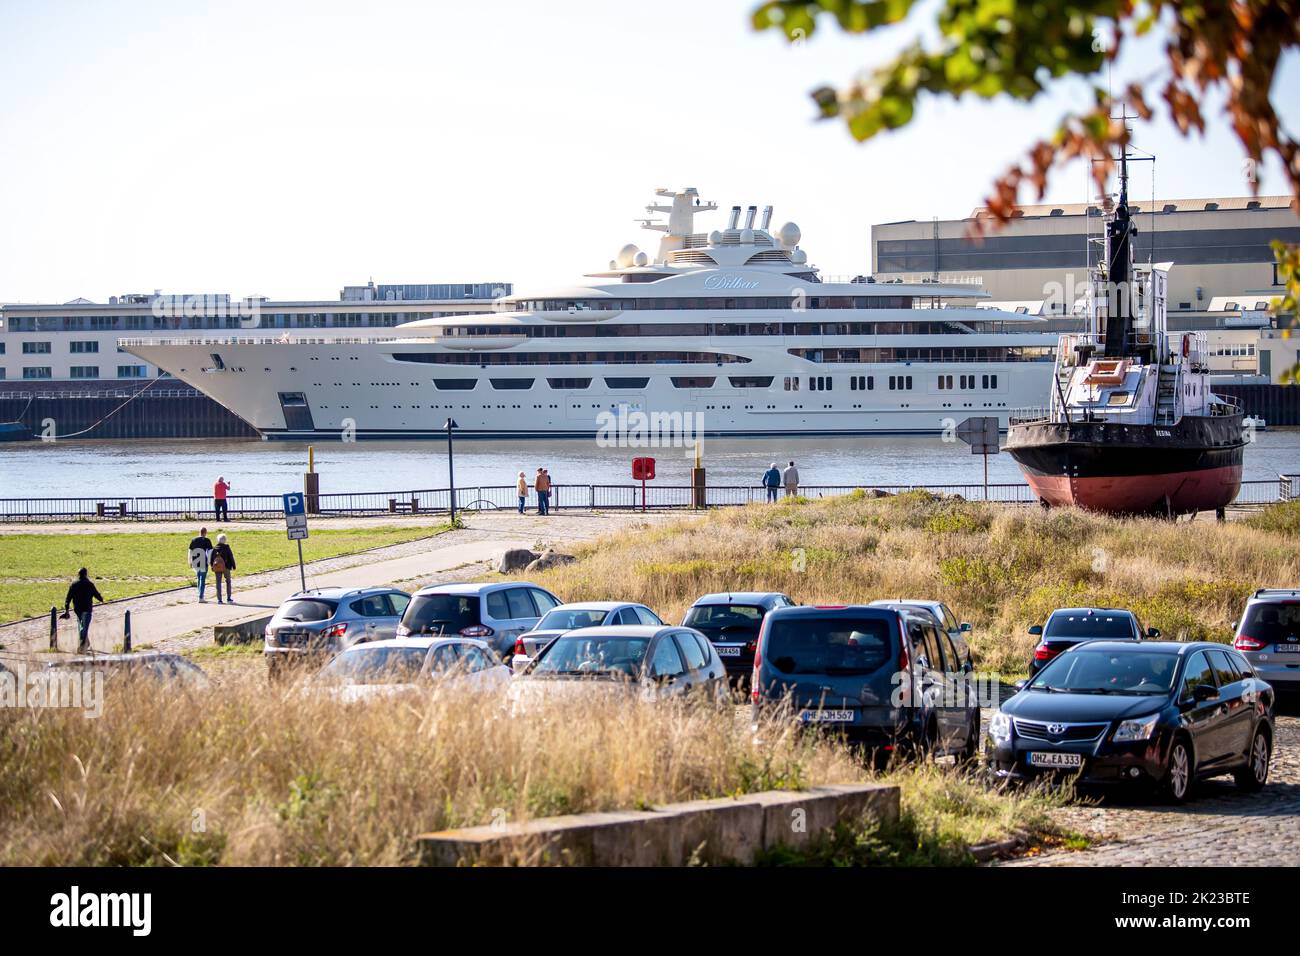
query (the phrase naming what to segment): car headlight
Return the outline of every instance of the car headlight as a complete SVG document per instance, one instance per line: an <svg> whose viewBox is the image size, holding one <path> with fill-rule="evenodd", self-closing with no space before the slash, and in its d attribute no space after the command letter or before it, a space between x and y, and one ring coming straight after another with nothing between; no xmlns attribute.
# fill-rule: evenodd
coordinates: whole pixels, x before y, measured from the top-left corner
<svg viewBox="0 0 1300 956"><path fill-rule="evenodd" d="M1148 740L1153 734L1159 719L1159 713L1146 717L1122 721L1116 730L1113 738L1115 742L1136 741Z"/></svg>
<svg viewBox="0 0 1300 956"><path fill-rule="evenodd" d="M996 741L1008 741L1011 737L1011 719L1006 713L999 711L993 715L989 725L989 736Z"/></svg>

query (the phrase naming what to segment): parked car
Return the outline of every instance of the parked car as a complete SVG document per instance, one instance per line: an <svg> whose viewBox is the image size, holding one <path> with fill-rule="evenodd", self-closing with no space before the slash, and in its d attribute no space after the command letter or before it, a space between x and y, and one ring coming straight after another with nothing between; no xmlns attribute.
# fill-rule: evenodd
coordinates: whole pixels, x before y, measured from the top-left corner
<svg viewBox="0 0 1300 956"><path fill-rule="evenodd" d="M969 623L959 622L957 618L944 602L931 600L904 599L886 600L871 601L869 606L902 607L919 608L930 612L943 630L947 633L955 648L960 659L968 663L972 660L967 637L972 628Z"/></svg>
<svg viewBox="0 0 1300 956"><path fill-rule="evenodd" d="M697 599L687 611L682 622L683 626L691 627L703 634L713 643L715 651L722 659L732 681L742 686L748 684L753 668L754 653L764 617L775 608L795 606L795 602L786 594L771 592L730 592L705 595Z"/></svg>
<svg viewBox="0 0 1300 956"><path fill-rule="evenodd" d="M311 656L330 656L359 643L393 638L411 597L406 592L392 588L348 588L332 587L301 591L282 603L264 629L265 655L272 676L277 676L287 663Z"/></svg>
<svg viewBox="0 0 1300 956"><path fill-rule="evenodd" d="M483 640L500 656L507 658L513 654L515 641L518 635L535 627L541 616L562 603L558 597L537 585L526 582L507 582L490 584L474 583L436 585L417 590L397 629L397 637L458 635Z"/></svg>
<svg viewBox="0 0 1300 956"><path fill-rule="evenodd" d="M515 640L511 665L515 672L521 672L545 645L564 632L575 629L607 625L637 625L658 626L664 623L652 609L640 604L607 601L561 604L546 612L532 629L521 634Z"/></svg>
<svg viewBox="0 0 1300 956"><path fill-rule="evenodd" d="M1060 653L1082 641L1104 639L1114 640L1121 639L1140 641L1145 637L1156 638L1160 636L1159 629L1143 628L1135 614L1129 610L1112 608L1061 608L1052 612L1045 625L1029 627L1029 633L1040 638L1029 663L1029 674L1033 676Z"/></svg>
<svg viewBox="0 0 1300 956"><path fill-rule="evenodd" d="M161 652L140 652L134 653L102 654L79 656L48 663L35 677L39 679L70 672L102 671L107 678L127 677L192 688L203 688L209 686L209 679L201 667L178 654Z"/></svg>
<svg viewBox="0 0 1300 956"><path fill-rule="evenodd" d="M1233 646L1244 655L1260 679L1267 681L1278 693L1300 693L1300 589L1260 589L1248 601L1241 620L1236 624Z"/></svg>
<svg viewBox="0 0 1300 956"><path fill-rule="evenodd" d="M969 684L969 668L930 612L918 609L859 606L779 608L765 617L753 669L751 696L755 721L763 710L788 699L802 723L823 726L873 749L878 765L894 753L934 755L955 754L968 760L979 752L980 716L977 698Z"/></svg>
<svg viewBox="0 0 1300 956"><path fill-rule="evenodd" d="M511 697L519 705L550 697L633 692L651 700L682 695L693 691L723 697L727 686L725 667L708 640L697 631L681 626L613 625L567 631L543 647L530 666L512 682Z"/></svg>
<svg viewBox="0 0 1300 956"><path fill-rule="evenodd" d="M510 672L485 642L466 638L410 638L385 640L356 645L333 658L313 679L313 684L328 689L344 700L351 701L428 688L438 684L448 684L478 691L501 692L510 682Z"/></svg>
<svg viewBox="0 0 1300 956"><path fill-rule="evenodd" d="M1139 783L1159 786L1176 803L1188 799L1196 780L1231 773L1241 788L1255 791L1265 786L1274 738L1273 718L1274 692L1239 652L1218 643L1140 642L1126 641L1087 641L1057 656L1000 708L990 723L987 753L990 765L999 776L1021 778L1064 772L1077 777L1081 783Z"/></svg>

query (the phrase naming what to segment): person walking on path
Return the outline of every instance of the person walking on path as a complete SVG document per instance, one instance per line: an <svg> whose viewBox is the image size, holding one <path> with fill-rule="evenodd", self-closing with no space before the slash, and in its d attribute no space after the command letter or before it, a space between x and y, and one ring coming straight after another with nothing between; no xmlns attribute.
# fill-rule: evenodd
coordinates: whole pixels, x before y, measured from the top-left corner
<svg viewBox="0 0 1300 956"><path fill-rule="evenodd" d="M782 474L786 498L798 495L799 473L792 459Z"/></svg>
<svg viewBox="0 0 1300 956"><path fill-rule="evenodd" d="M227 497L231 485L220 475L214 485L214 506L215 520L229 520Z"/></svg>
<svg viewBox="0 0 1300 956"><path fill-rule="evenodd" d="M762 476L762 483L766 491L766 498L767 502L772 503L776 502L778 497L778 490L782 481L782 473L776 462L773 462L770 467Z"/></svg>
<svg viewBox="0 0 1300 956"><path fill-rule="evenodd" d="M235 558L225 533L218 533L216 545L212 552L210 568L215 575L216 592L218 603L222 603L221 591L223 577L226 585L226 601L233 604L231 575L236 566Z"/></svg>
<svg viewBox="0 0 1300 956"><path fill-rule="evenodd" d="M213 549L213 544L207 536L207 528L201 528L198 536L190 540L188 557L191 568L195 571L197 578L198 599L200 603L204 602L206 579L210 564L210 556Z"/></svg>
<svg viewBox="0 0 1300 956"><path fill-rule="evenodd" d="M538 514L544 516L549 513L550 480L545 468L538 467L534 482L534 486L538 500Z"/></svg>
<svg viewBox="0 0 1300 956"><path fill-rule="evenodd" d="M65 598L65 608L62 617L67 620L69 604L77 615L78 629L78 653L85 653L90 649L89 634L94 600L103 603L104 599L93 582L89 579L87 568L79 569L77 580L70 585Z"/></svg>
<svg viewBox="0 0 1300 956"><path fill-rule="evenodd" d="M525 472L521 471L518 475L516 486L518 498L518 513L522 515L525 511L526 502L528 490L528 484L526 479Z"/></svg>

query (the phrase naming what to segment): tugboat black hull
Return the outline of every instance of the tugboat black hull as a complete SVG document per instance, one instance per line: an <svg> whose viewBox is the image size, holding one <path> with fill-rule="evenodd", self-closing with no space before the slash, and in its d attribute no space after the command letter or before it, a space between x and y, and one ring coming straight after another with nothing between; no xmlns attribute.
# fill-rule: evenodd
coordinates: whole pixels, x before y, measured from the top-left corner
<svg viewBox="0 0 1300 956"><path fill-rule="evenodd" d="M1126 425L1097 422L1030 422L1011 425L1006 450L1018 462L1036 496L1049 506L1075 505L1090 510L1115 514L1183 514L1225 508L1240 491L1244 443L1241 415L1184 418L1176 425Z"/></svg>

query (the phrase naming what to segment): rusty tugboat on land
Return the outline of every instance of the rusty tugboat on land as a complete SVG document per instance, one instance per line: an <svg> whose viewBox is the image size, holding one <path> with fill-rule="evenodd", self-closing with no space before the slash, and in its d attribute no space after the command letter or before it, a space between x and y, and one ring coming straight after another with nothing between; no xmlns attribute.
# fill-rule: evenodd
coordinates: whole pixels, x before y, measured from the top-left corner
<svg viewBox="0 0 1300 956"><path fill-rule="evenodd" d="M1073 505L1104 513L1176 515L1214 510L1220 519L1240 490L1246 438L1241 407L1211 392L1206 334L1168 331L1165 317L1169 262L1138 270L1134 265L1135 226L1128 205L1127 148L1120 157L1120 195L1105 229L1104 255L1091 271L1087 300L1087 332L1060 336L1048 408L1012 412L1005 449L1019 464L1036 496L1045 507Z"/></svg>

